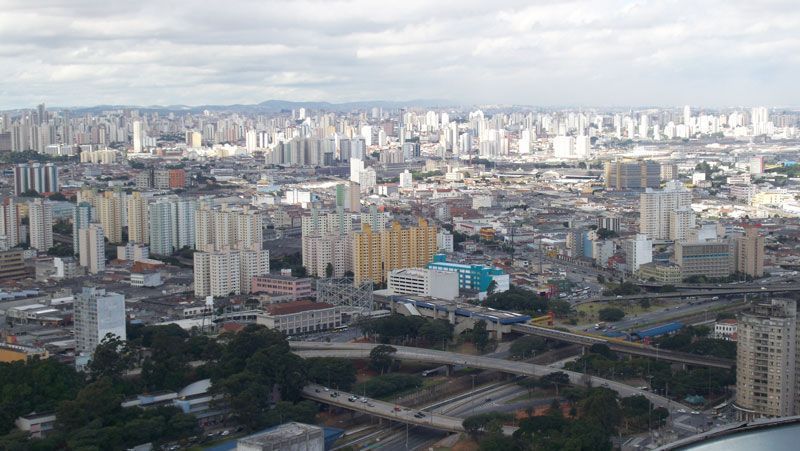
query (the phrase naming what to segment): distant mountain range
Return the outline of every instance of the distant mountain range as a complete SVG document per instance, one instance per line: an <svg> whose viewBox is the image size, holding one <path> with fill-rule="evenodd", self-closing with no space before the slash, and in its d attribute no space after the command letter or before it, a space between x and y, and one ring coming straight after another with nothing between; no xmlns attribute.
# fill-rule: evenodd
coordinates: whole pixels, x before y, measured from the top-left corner
<svg viewBox="0 0 800 451"><path fill-rule="evenodd" d="M344 112L375 107L387 109L418 107L440 107L459 106L457 102L439 99L421 99L406 101L386 101L380 100L339 103L321 102L298 102L282 100L269 100L256 104L206 105L189 106L185 105L155 105L147 106L125 105L100 105L88 107L50 107L54 109L66 109L78 113L96 112L119 109L136 109L146 112L201 112L205 110L214 111L243 112L256 113L260 112L273 113L301 108L312 110L321 110L335 112Z"/></svg>

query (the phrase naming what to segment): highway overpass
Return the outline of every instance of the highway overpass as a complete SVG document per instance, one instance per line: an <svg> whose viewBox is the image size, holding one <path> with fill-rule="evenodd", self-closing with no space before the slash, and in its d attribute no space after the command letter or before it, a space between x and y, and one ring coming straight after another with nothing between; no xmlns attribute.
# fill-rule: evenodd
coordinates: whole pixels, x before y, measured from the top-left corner
<svg viewBox="0 0 800 451"><path fill-rule="evenodd" d="M320 385L310 384L304 387L302 394L306 398L318 402L336 406L390 420L419 426L423 426L451 432L463 432L462 419L428 412L424 412L424 417L415 417L419 410L399 406L370 398L366 404L359 399L354 401L349 401L354 394L337 390L338 397L331 397L333 390L328 391Z"/></svg>
<svg viewBox="0 0 800 451"><path fill-rule="evenodd" d="M450 365L463 365L468 367L502 372L519 375L540 377L555 371L561 371L568 375L572 384L581 385L603 386L614 390L624 397L636 395L642 395L648 398L654 405L672 410L674 408L689 408L683 405L664 397L617 382L567 370L559 370L540 365L506 360L483 356L477 356L420 348L401 346L392 346L397 350L393 357L400 360L409 360ZM295 354L303 358L320 357L335 357L351 359L369 359L370 351L380 344L362 343L331 343L309 342L289 342Z"/></svg>
<svg viewBox="0 0 800 451"><path fill-rule="evenodd" d="M575 302L575 305L598 302L617 301L633 301L647 299L680 298L736 295L755 294L768 294L800 292L800 285L796 284L774 285L767 284L763 286L757 285L746 287L728 288L720 287L705 289L696 289L692 291L678 291L663 293L641 293L633 295L609 296L601 296L589 298Z"/></svg>
<svg viewBox="0 0 800 451"><path fill-rule="evenodd" d="M595 344L605 344L613 351L626 354L655 358L668 361L692 365L729 369L735 365L734 361L720 358L659 349L651 346L600 337L591 336L526 324L516 324L511 326L512 331L525 334L536 335L556 340L587 346L591 346Z"/></svg>

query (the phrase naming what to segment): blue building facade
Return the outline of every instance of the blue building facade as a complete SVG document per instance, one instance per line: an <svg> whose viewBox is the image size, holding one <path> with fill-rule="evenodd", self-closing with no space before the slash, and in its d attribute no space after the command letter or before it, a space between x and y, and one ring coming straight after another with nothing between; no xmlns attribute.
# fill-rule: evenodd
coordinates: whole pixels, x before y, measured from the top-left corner
<svg viewBox="0 0 800 451"><path fill-rule="evenodd" d="M500 292L508 290L509 286L509 275L499 268L480 265L471 265L446 262L446 255L442 254L435 254L432 262L427 265L428 269L454 272L458 272L459 289L471 290L479 292L486 292L493 279L497 285L496 292Z"/></svg>

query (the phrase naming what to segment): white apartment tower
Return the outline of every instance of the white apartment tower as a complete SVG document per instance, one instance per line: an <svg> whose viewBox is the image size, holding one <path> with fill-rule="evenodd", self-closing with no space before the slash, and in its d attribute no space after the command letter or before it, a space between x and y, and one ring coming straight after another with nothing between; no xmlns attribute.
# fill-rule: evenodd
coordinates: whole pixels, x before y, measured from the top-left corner
<svg viewBox="0 0 800 451"><path fill-rule="evenodd" d="M670 216L671 212L691 206L692 195L691 191L682 186L679 181L669 181L663 190L654 190L650 188L640 195L640 232L650 238L656 240L669 240L671 235L670 222Z"/></svg>
<svg viewBox="0 0 800 451"><path fill-rule="evenodd" d="M86 225L88 226L79 230L79 262L80 266L86 267L90 273L95 274L105 270L105 254L104 231L102 225L94 223Z"/></svg>
<svg viewBox="0 0 800 451"><path fill-rule="evenodd" d="M110 334L126 341L126 317L124 295L91 287L84 287L81 293L75 296L74 307L74 327L76 343L76 351L82 354L91 355L97 346Z"/></svg>

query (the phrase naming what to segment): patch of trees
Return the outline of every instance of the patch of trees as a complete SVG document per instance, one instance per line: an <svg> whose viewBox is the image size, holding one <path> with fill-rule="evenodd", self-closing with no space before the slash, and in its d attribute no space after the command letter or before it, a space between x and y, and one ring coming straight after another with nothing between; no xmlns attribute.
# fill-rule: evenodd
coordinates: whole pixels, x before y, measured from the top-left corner
<svg viewBox="0 0 800 451"><path fill-rule="evenodd" d="M416 316L406 316L398 314L394 314L386 317L369 320L361 324L361 330L364 335L377 335L379 340L383 343L417 343L421 341L433 345L439 344L452 340L453 325L443 319L429 319Z"/></svg>
<svg viewBox="0 0 800 451"><path fill-rule="evenodd" d="M373 398L383 398L394 395L403 391L422 386L423 380L420 376L407 374L395 373L397 374L384 374L355 385L352 392L356 394L363 395Z"/></svg>
<svg viewBox="0 0 800 451"><path fill-rule="evenodd" d="M625 317L625 312L618 308L608 307L598 310L598 316L601 321L607 321L614 322L619 321Z"/></svg>

